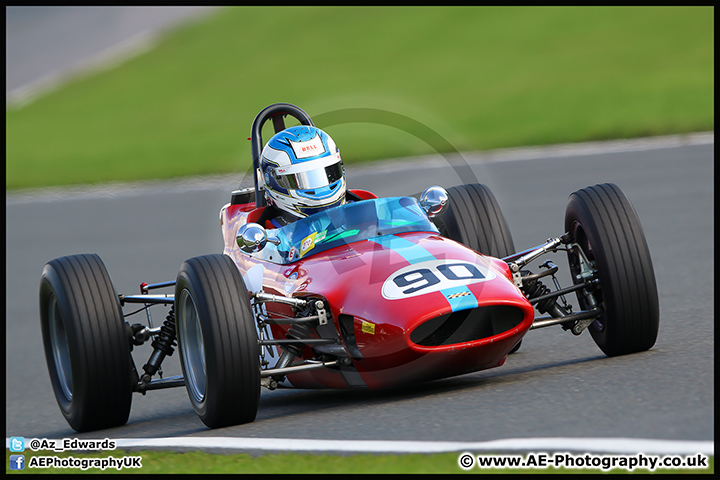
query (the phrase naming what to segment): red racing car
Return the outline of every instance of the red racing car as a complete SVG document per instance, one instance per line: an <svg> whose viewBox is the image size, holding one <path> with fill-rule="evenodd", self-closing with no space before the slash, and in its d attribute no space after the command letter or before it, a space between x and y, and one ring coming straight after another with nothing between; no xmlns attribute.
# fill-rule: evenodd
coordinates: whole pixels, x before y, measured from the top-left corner
<svg viewBox="0 0 720 480"><path fill-rule="evenodd" d="M192 258L183 263L175 281L142 286L139 295L118 295L99 256L92 254L66 256L47 263L40 282L40 313L45 352L52 384L60 409L72 428L82 432L126 424L133 393L185 385L193 407L207 427L216 428L254 421L257 413L261 387L336 388L365 387L373 389L458 375L502 365L530 330L556 324L578 336L587 329L604 353L611 356L648 350L656 340L659 322L658 294L651 259L637 214L621 190L613 184L596 185L571 193L566 210L564 233L532 248L516 253L510 233L494 195L482 184L427 188L419 197L378 198L369 191L350 190L353 200L274 229L258 223L267 207L258 177L263 125L271 120L276 133L285 129L284 119L290 115L303 125L314 125L310 117L293 104L274 104L261 111L253 122L251 136L256 187L232 192L231 201L220 212L225 252ZM171 307L162 325L129 323L123 317L123 307L134 304ZM565 250L573 284L562 288L555 277L558 267L547 259L535 274L526 267L540 256ZM178 347L183 376L157 378L163 359ZM152 350L141 372L136 368L130 350L149 342ZM578 297L576 311L564 298L572 292ZM174 293L157 294L155 290L174 286Z"/></svg>

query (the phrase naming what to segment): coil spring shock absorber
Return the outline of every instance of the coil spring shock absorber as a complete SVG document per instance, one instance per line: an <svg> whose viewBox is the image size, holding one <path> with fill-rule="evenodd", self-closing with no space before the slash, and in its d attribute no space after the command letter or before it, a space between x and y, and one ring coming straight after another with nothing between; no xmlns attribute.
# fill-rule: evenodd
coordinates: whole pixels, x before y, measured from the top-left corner
<svg viewBox="0 0 720 480"><path fill-rule="evenodd" d="M551 292L551 290L538 279L523 281L523 289L525 292L528 299L536 298ZM555 298L549 298L536 304L536 308L541 313L546 313L551 309L555 302Z"/></svg>
<svg viewBox="0 0 720 480"><path fill-rule="evenodd" d="M301 357L303 352L304 347L300 345L289 344L284 347L284 351L279 358L275 368L283 368L289 366L296 357ZM305 324L301 324L293 324L289 329L286 336L289 339L301 340L310 338L315 331L315 327ZM279 382L283 377L282 375L273 377L274 381Z"/></svg>
<svg viewBox="0 0 720 480"><path fill-rule="evenodd" d="M549 262L543 265L550 270L536 274L532 274L528 271L524 271L523 282L523 290L529 300L543 296L553 292L549 288L540 281L540 278L549 275L554 275L558 268ZM537 303L535 308L541 313L548 313L552 316L558 318L569 314L563 307L559 305L556 297L550 297Z"/></svg>
<svg viewBox="0 0 720 480"><path fill-rule="evenodd" d="M142 378L142 383L149 383L152 376L158 371L165 356L170 356L175 352L173 347L177 346L176 339L176 326L174 310L172 306L155 339L151 344L154 349L148 363L143 366L145 373Z"/></svg>
<svg viewBox="0 0 720 480"><path fill-rule="evenodd" d="M288 330L287 337L288 338L299 340L311 338L311 336L315 330L314 328L305 324L295 324ZM303 347L296 345L288 345L287 349L291 351L294 355L298 357L302 355Z"/></svg>

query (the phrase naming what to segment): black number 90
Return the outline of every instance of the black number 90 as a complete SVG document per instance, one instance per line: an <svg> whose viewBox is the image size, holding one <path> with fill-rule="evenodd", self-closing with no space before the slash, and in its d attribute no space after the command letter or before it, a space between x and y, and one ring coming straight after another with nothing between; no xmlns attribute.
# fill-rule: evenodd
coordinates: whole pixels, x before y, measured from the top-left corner
<svg viewBox="0 0 720 480"><path fill-rule="evenodd" d="M467 263L454 263L452 264L441 264L434 268L435 272L429 268L422 268L404 273L393 278L394 283L400 288L411 287L402 291L403 294L408 295L437 284L443 280L439 277L453 281L462 280L481 279L485 277L475 265Z"/></svg>

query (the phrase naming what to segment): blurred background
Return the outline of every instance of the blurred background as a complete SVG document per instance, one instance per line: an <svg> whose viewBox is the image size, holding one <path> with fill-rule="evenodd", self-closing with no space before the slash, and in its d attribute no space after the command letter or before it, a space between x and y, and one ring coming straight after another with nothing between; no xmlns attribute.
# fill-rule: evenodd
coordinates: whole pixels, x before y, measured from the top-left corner
<svg viewBox="0 0 720 480"><path fill-rule="evenodd" d="M11 190L43 186L175 177L247 171L250 166L250 126L257 112L275 102L290 102L302 108L335 138L346 163L431 154L438 148L465 151L714 130L714 7L6 7L6 189ZM425 138L429 130L446 140L441 147Z"/></svg>

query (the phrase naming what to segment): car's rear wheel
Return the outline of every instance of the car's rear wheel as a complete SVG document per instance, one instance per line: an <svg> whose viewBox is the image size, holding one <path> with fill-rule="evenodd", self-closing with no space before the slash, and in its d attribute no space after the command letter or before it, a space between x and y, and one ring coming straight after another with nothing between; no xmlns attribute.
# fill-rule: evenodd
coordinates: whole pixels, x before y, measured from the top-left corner
<svg viewBox="0 0 720 480"><path fill-rule="evenodd" d="M515 252L513 240L507 223L494 196L488 187L482 184L467 184L448 188L448 209L432 219L442 235L463 244L480 253L499 258L503 258Z"/></svg>
<svg viewBox="0 0 720 480"><path fill-rule="evenodd" d="M604 312L589 328L595 342L607 356L615 356L648 350L655 344L659 327L659 306L656 282L650 254L641 224L633 207L619 187L613 184L602 184L585 188L571 194L566 209L565 228L571 235L573 242L579 246L593 266L599 280L599 287L591 293ZM582 271L579 253L575 248L568 254L571 273L576 284L582 281L578 278ZM591 302L582 290L577 294L581 309L589 308Z"/></svg>
<svg viewBox="0 0 720 480"><path fill-rule="evenodd" d="M177 278L175 293L175 305L179 351L187 391L195 411L206 426L216 428L251 422L256 418L260 393L260 373L258 340L246 288L237 268L227 255L215 254L192 258L183 263Z"/></svg>
<svg viewBox="0 0 720 480"><path fill-rule="evenodd" d="M448 188L448 206L446 210L432 219L441 235L456 241L480 253L499 258L508 256L515 252L514 243L506 220L495 197L489 188L483 184L466 184ZM522 342L518 342L509 353L515 353L520 347Z"/></svg>
<svg viewBox="0 0 720 480"><path fill-rule="evenodd" d="M59 407L71 427L78 433L123 425L127 422L131 406L133 369L129 339L118 298L102 260L95 253L62 257L48 262L42 274L39 293L41 325L45 354L52 385Z"/></svg>

